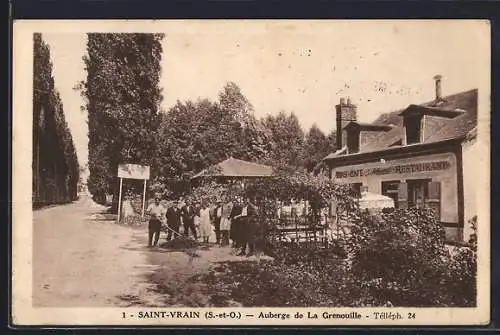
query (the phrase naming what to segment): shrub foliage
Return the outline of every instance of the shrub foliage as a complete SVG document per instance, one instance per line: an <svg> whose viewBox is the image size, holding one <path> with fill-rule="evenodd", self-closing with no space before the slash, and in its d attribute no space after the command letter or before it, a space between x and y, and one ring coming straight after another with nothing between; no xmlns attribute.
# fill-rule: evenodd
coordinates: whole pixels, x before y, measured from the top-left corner
<svg viewBox="0 0 500 335"><path fill-rule="evenodd" d="M345 257L332 245L325 246L315 243L273 243L265 251L274 257L273 261L256 264L251 262L226 264L217 268L205 279L222 292L226 292L227 298L235 299L247 306L342 306L353 307L376 306L425 307L450 306L476 306L476 251L470 247L455 248L444 244L444 231L431 209L403 209L374 214L360 212L349 190L317 177L305 177L298 175L283 179L278 175L274 178L250 182L244 189L239 189L240 194L251 196L257 191L269 199L302 198L315 199L320 209L328 199L336 199L350 225L350 233L340 245L345 245ZM197 191L206 190L207 194L223 192L223 188L202 188ZM264 225L272 225L271 219L263 217ZM273 203L269 201L261 201L261 208ZM219 293L216 298L220 305L222 300Z"/></svg>

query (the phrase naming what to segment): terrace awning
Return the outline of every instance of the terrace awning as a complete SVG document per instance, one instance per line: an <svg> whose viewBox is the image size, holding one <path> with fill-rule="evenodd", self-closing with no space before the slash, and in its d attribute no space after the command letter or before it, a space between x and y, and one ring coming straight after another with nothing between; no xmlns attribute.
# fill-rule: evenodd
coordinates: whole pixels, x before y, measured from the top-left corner
<svg viewBox="0 0 500 335"><path fill-rule="evenodd" d="M394 208L394 200L390 197L375 193L369 192L362 192L359 201L359 207L362 209L377 209L390 208Z"/></svg>
<svg viewBox="0 0 500 335"><path fill-rule="evenodd" d="M191 178L191 180L206 177L218 177L239 178L243 178L268 177L272 175L274 171L272 167L252 162L236 159L231 157L231 158L210 167L200 172Z"/></svg>

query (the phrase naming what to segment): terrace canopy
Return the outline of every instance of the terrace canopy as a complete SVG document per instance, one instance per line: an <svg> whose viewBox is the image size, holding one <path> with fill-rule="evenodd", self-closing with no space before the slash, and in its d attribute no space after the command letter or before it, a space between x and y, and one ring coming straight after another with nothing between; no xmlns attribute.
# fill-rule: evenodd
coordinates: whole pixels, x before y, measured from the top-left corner
<svg viewBox="0 0 500 335"><path fill-rule="evenodd" d="M200 172L190 179L194 181L206 178L212 178L218 180L238 180L256 178L268 177L272 176L274 171L272 167L242 160L236 159L232 157L208 168Z"/></svg>
<svg viewBox="0 0 500 335"><path fill-rule="evenodd" d="M387 196L375 193L367 192L362 192L359 201L359 205L361 209L377 209L390 208L394 208L394 200Z"/></svg>

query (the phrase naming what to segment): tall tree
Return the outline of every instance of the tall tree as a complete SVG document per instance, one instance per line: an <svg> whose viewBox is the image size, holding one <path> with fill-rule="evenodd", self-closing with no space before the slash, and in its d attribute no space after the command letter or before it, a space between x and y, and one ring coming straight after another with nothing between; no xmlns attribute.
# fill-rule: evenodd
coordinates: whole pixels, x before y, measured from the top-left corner
<svg viewBox="0 0 500 335"><path fill-rule="evenodd" d="M219 104L221 109L228 112L234 119L242 124L248 122L248 118L253 115L254 111L254 107L246 97L245 97L240 88L236 83L232 82L228 82L222 89L219 93Z"/></svg>
<svg viewBox="0 0 500 335"><path fill-rule="evenodd" d="M268 161L269 164L281 167L287 166L295 168L301 168L302 164L301 160L304 141L304 133L297 117L294 113L287 114L282 111L276 116L269 115L261 121L269 134L272 149Z"/></svg>
<svg viewBox="0 0 500 335"><path fill-rule="evenodd" d="M194 102L190 101L182 102L178 101L163 117L159 131L157 165L160 173L159 178L172 187L178 183L185 185L191 176L205 168L227 158L240 150L239 138L241 133L241 125L228 110L220 108L218 104L205 99Z"/></svg>
<svg viewBox="0 0 500 335"><path fill-rule="evenodd" d="M329 147L329 152L333 152L336 151L336 133L333 129L327 136L327 139Z"/></svg>
<svg viewBox="0 0 500 335"><path fill-rule="evenodd" d="M79 171L77 156L72 137L66 121L62 102L58 92L54 86L54 79L52 73L52 64L50 58L50 48L43 40L41 34L37 33L34 36L34 45L33 108L33 207L47 204L68 202L77 198L78 171Z"/></svg>
<svg viewBox="0 0 500 335"><path fill-rule="evenodd" d="M269 160L272 151L271 134L265 127L262 122L252 115L248 117L248 118L242 129L242 132L240 140L240 151L235 155L241 159L255 162L264 163Z"/></svg>
<svg viewBox="0 0 500 335"><path fill-rule="evenodd" d="M190 177L203 169L220 162L230 157L253 161L259 161L265 157L269 149L263 127L253 114L253 107L235 83L227 83L219 93L219 101L213 102L206 99L195 101L179 102L163 115L158 138L158 155L155 163L158 168L159 174L157 179L158 185L163 184L166 188L179 190L186 186Z"/></svg>
<svg viewBox="0 0 500 335"><path fill-rule="evenodd" d="M159 86L161 57L162 51L161 42L163 34L93 33L88 34L87 48L88 54L83 57L88 77L80 86L82 95L86 98L89 124L89 170L90 174L88 182L89 191L103 202L105 193L117 193L117 168L120 163L131 163L151 165L156 151L156 134L159 121L158 114L162 97Z"/></svg>
<svg viewBox="0 0 500 335"><path fill-rule="evenodd" d="M236 157L245 160L258 162L266 159L270 148L268 144L269 140L263 126L260 121L255 118L253 106L243 93L240 87L235 82L228 82L219 93L219 106L223 113L230 116L235 122L239 124L240 134L234 134L238 147L233 150L231 154Z"/></svg>
<svg viewBox="0 0 500 335"><path fill-rule="evenodd" d="M326 156L331 152L332 144L331 146L330 141L326 135L320 130L316 124L313 124L305 136L305 140L303 152L303 163L307 171L311 172L316 165Z"/></svg>

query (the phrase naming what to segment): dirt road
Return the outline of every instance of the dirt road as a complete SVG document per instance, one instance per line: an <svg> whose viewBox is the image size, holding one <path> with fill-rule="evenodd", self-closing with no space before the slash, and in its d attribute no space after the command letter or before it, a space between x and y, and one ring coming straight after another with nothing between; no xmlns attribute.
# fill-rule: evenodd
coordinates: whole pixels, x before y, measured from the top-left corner
<svg viewBox="0 0 500 335"><path fill-rule="evenodd" d="M170 306L205 306L209 304L209 297L205 294L211 290L195 280L190 280L193 276L207 272L214 262L237 260L242 258L231 254L230 248L211 247L206 250L196 250L197 257L193 257L183 252L175 252L158 249L152 250L146 248L147 226L137 226L119 225L99 214L104 210L87 198L83 198L76 203L34 211L33 306L38 307L102 307L147 306L151 307Z"/></svg>

